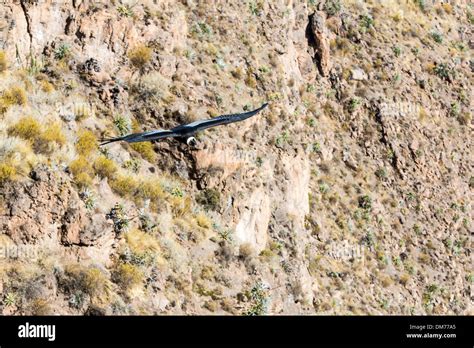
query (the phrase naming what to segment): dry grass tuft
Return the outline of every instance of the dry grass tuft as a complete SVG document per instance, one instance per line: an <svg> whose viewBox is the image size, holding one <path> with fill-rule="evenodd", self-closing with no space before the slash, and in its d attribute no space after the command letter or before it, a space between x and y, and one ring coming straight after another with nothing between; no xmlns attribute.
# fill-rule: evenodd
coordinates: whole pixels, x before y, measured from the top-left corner
<svg viewBox="0 0 474 348"><path fill-rule="evenodd" d="M117 171L117 167L114 161L104 156L100 156L95 160L94 164L94 168L96 172L100 177L105 178L105 177L111 179L114 177Z"/></svg>
<svg viewBox="0 0 474 348"><path fill-rule="evenodd" d="M139 183L133 176L127 175L121 175L116 178L110 182L110 185L112 189L122 196L130 196L136 193L139 187Z"/></svg>
<svg viewBox="0 0 474 348"><path fill-rule="evenodd" d="M132 49L128 52L128 58L129 58L132 65L136 68L140 70L142 70L149 61L151 60L152 56L152 49L144 45L139 45Z"/></svg>
<svg viewBox="0 0 474 348"><path fill-rule="evenodd" d="M97 139L94 134L90 131L86 130L83 130L79 135L78 139L76 143L76 151L81 155L86 156L90 154L95 150L98 148L98 143Z"/></svg>
<svg viewBox="0 0 474 348"><path fill-rule="evenodd" d="M211 226L211 221L205 214L201 213L200 212L197 216L196 214L196 221L199 227L206 228L204 229L209 229Z"/></svg>
<svg viewBox="0 0 474 348"><path fill-rule="evenodd" d="M1 73L7 70L8 64L5 52L4 51L0 51L0 73Z"/></svg>
<svg viewBox="0 0 474 348"><path fill-rule="evenodd" d="M138 266L133 265L128 263L126 264L119 264L113 273L113 278L114 282L118 284L122 289L129 290L141 284L144 277L143 273Z"/></svg>
<svg viewBox="0 0 474 348"><path fill-rule="evenodd" d="M156 158L156 154L154 151L153 146L151 142L141 142L139 143L135 143L131 144L132 149L133 149L138 152L141 156L149 162L152 163L154 162Z"/></svg>
<svg viewBox="0 0 474 348"><path fill-rule="evenodd" d="M139 189L139 193L141 197L145 199L149 199L153 201L160 199L165 199L166 195L159 180L157 179L149 179L141 182Z"/></svg>
<svg viewBox="0 0 474 348"><path fill-rule="evenodd" d="M3 92L0 98L0 113L6 112L10 106L17 105L25 105L27 102L27 98L26 93L24 89L18 86L15 86Z"/></svg>
<svg viewBox="0 0 474 348"><path fill-rule="evenodd" d="M127 243L133 253L138 255L142 255L148 252L157 253L160 249L160 245L156 238L149 234L144 232L137 229L132 229L131 231L127 232L124 236Z"/></svg>
<svg viewBox="0 0 474 348"><path fill-rule="evenodd" d="M0 183L1 183L14 180L17 172L15 167L7 163L0 163Z"/></svg>
<svg viewBox="0 0 474 348"><path fill-rule="evenodd" d="M69 164L69 169L72 174L77 185L81 187L88 187L92 185L92 179L91 175L93 175L93 170L91 165L87 159L83 156L79 156L78 158L73 161Z"/></svg>
<svg viewBox="0 0 474 348"><path fill-rule="evenodd" d="M97 268L84 268L81 266L76 264L71 266L67 266L65 270L66 275L71 278L71 282L70 287L74 288L90 295L93 303L107 303L110 301L112 284L105 273L101 270Z"/></svg>
<svg viewBox="0 0 474 348"><path fill-rule="evenodd" d="M41 126L39 122L34 118L29 116L23 118L14 125L8 129L8 134L11 136L16 136L22 138L26 140L33 141L38 138L41 134Z"/></svg>

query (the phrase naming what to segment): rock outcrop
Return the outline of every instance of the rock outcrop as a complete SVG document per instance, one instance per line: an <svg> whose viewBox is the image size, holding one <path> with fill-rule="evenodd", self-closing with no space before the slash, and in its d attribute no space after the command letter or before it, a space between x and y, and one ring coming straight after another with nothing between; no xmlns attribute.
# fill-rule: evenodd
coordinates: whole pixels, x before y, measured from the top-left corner
<svg viewBox="0 0 474 348"><path fill-rule="evenodd" d="M65 177L57 174L44 167L40 167L31 172L30 179L11 185L4 185L0 191L0 200L3 206L0 216L0 229L18 243L25 243L34 244L47 238L60 240L63 245L93 245L96 240L105 234L112 231L111 223L106 221L104 214L94 214L88 213L82 201L69 180Z"/></svg>

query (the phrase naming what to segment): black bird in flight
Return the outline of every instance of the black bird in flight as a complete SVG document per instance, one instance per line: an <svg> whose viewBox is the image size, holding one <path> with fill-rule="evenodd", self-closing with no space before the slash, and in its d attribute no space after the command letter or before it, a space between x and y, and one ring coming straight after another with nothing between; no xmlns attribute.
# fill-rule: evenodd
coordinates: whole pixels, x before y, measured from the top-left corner
<svg viewBox="0 0 474 348"><path fill-rule="evenodd" d="M124 141L131 143L157 140L167 138L176 138L181 141L186 142L187 145L196 145L197 141L194 137L195 133L216 126L242 121L255 115L268 106L267 102L257 109L248 112L237 114L222 115L211 119L200 120L190 123L178 126L169 130L156 130L140 133L136 133L114 138L104 139L100 146L119 141Z"/></svg>

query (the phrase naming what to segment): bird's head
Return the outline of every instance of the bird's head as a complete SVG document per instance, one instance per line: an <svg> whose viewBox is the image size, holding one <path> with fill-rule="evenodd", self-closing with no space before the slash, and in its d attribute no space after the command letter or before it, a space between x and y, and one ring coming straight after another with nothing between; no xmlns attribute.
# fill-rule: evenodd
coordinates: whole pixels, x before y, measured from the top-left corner
<svg viewBox="0 0 474 348"><path fill-rule="evenodd" d="M195 147L199 144L198 143L195 137L191 137L187 138L186 142L188 146Z"/></svg>

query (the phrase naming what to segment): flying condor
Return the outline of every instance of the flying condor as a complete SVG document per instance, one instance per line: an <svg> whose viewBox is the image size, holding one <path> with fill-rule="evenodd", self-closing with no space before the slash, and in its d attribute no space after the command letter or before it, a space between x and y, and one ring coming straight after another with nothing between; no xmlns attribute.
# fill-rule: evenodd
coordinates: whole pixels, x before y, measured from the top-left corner
<svg viewBox="0 0 474 348"><path fill-rule="evenodd" d="M186 142L187 145L196 145L197 142L194 136L197 132L213 127L242 121L251 117L257 114L262 110L267 107L268 103L266 103L257 109L245 113L222 115L214 118L196 121L191 123L180 125L169 130L156 130L139 133L135 133L115 138L103 139L103 142L99 145L103 145L119 141L124 141L131 143L157 140L167 138L176 138L181 141Z"/></svg>

